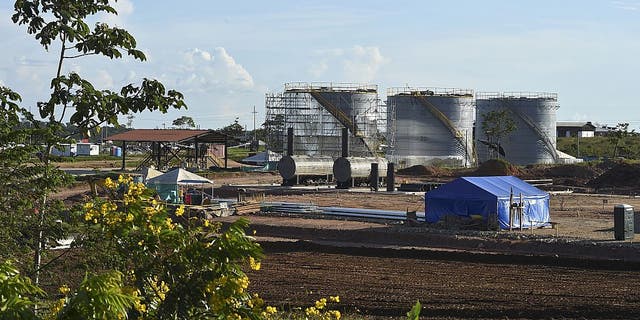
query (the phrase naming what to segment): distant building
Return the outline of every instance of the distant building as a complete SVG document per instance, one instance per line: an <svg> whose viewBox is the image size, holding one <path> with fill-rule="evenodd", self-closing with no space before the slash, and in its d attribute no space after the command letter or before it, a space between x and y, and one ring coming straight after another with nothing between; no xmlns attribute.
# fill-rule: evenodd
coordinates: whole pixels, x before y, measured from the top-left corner
<svg viewBox="0 0 640 320"><path fill-rule="evenodd" d="M557 137L575 137L586 138L595 136L597 127L590 122L570 121L562 121L556 123Z"/></svg>

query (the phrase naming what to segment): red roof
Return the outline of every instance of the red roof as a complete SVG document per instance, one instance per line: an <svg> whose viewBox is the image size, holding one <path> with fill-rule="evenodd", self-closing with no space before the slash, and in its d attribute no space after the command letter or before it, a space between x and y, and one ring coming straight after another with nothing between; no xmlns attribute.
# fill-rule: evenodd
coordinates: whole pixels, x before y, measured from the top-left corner
<svg viewBox="0 0 640 320"><path fill-rule="evenodd" d="M218 142L222 143L226 140L226 136L220 133L210 130L194 130L172 129L134 129L129 131L117 134L107 137L108 140L116 141L139 142L179 142L196 139L207 142Z"/></svg>

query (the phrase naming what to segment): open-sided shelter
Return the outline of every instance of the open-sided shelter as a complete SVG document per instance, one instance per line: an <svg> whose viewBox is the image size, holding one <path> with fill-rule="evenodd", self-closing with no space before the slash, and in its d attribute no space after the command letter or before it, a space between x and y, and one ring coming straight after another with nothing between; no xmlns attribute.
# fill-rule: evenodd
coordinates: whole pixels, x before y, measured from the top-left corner
<svg viewBox="0 0 640 320"><path fill-rule="evenodd" d="M426 222L435 223L450 215L470 219L474 216L481 216L484 221L497 221L501 229L508 229L510 225L517 228L521 226L525 228L544 226L550 222L549 207L549 194L513 176L491 176L487 177L462 177L428 192L425 198L425 210ZM519 202L522 196L523 217L521 222L518 214L513 215L514 221L510 221L510 197L513 202Z"/></svg>
<svg viewBox="0 0 640 320"><path fill-rule="evenodd" d="M153 165L156 168L161 169L185 164L186 163L193 167L204 168L208 168L211 166L227 168L227 154L226 150L230 138L223 133L212 130L159 129L134 129L107 137L107 140L118 141L122 142L122 170L126 170L127 145L133 143L137 143L150 144L150 149L147 155L138 166L136 170ZM224 159L218 158L213 151L220 145L224 145Z"/></svg>
<svg viewBox="0 0 640 320"><path fill-rule="evenodd" d="M213 183L212 181L206 178L190 172L184 169L178 168L150 179L145 180L147 187L155 189L158 193L161 199L167 201L167 202L178 203L182 201L181 197L184 192L183 188L185 187L200 186Z"/></svg>

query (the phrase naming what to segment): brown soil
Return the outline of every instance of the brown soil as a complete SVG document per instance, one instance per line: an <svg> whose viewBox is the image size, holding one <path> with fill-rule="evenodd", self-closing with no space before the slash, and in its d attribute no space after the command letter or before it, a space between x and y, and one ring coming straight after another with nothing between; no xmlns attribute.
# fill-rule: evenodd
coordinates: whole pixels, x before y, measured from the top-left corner
<svg viewBox="0 0 640 320"><path fill-rule="evenodd" d="M340 295L341 303L334 307L346 312L386 319L400 319L418 299L423 304L422 319L444 318L451 319L630 319L639 317L640 290L635 283L640 280L640 273L606 268L564 265L551 265L520 261L508 257L492 258L453 254L442 252L426 257L413 250L393 251L382 249L368 250L361 248L344 249L309 245L302 243L265 243L266 256L260 271L250 273L251 289L259 293L269 304L288 307L303 307L312 305L314 300L331 295Z"/></svg>
<svg viewBox="0 0 640 320"><path fill-rule="evenodd" d="M640 312L637 307L640 302L640 246L633 242L613 240L613 204L624 203L640 208L640 198L597 194L558 194L551 197L551 218L561 228L529 231L489 232L466 230L447 230L421 225L411 227L397 222L363 221L332 219L308 215L248 216L266 253L261 270L250 273L252 291L258 292L269 304L284 307L307 307L320 297L339 295L342 301L335 307L342 311L378 319L400 319L418 299L424 304L423 318L446 319L627 319L640 318ZM245 185L243 191L266 193L265 201L312 202L318 205L400 210L424 211L424 194L379 193L346 191L324 188L291 189L275 186L247 188L248 183L277 184L280 180L278 175L261 173L239 174L214 175L215 184ZM530 174L534 177L570 178L574 176L583 180L595 179L605 168L564 166L559 169L526 168L518 174ZM423 175L403 175L401 179L432 180L434 171ZM640 172L615 169L632 176L640 177ZM235 187L224 187L215 192L226 190L231 197ZM439 179L450 179L456 175L446 176L436 173ZM228 223L238 217L219 218ZM79 196L83 192L76 190L69 196Z"/></svg>

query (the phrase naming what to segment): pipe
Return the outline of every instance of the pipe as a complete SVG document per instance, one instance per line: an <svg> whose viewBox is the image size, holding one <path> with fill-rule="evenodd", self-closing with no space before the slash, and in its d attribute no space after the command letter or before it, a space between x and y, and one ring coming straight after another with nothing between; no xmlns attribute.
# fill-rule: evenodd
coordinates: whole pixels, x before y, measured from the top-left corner
<svg viewBox="0 0 640 320"><path fill-rule="evenodd" d="M288 156L292 156L293 154L293 143L294 145L293 136L293 128L291 127L287 129L287 154Z"/></svg>
<svg viewBox="0 0 640 320"><path fill-rule="evenodd" d="M378 164L377 162L373 162L372 161L371 166L370 185L372 190L376 192L379 191L379 179Z"/></svg>
<svg viewBox="0 0 640 320"><path fill-rule="evenodd" d="M387 165L387 191L391 192L395 191L395 174L394 169L395 171L395 166L393 162L388 162Z"/></svg>
<svg viewBox="0 0 640 320"><path fill-rule="evenodd" d="M344 157L348 157L349 155L349 135L348 128L342 128L341 139L341 156Z"/></svg>

